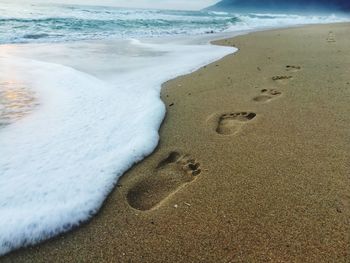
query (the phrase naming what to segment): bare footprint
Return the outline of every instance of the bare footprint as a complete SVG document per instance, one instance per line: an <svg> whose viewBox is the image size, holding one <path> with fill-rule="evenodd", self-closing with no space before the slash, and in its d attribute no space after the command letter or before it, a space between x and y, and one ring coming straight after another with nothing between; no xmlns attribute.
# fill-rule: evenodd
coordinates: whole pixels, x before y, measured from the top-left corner
<svg viewBox="0 0 350 263"><path fill-rule="evenodd" d="M257 114L250 112L235 112L237 113L232 113L224 114L219 118L218 125L216 131L218 133L222 135L232 135L238 133L244 124L249 121L255 118Z"/></svg>
<svg viewBox="0 0 350 263"><path fill-rule="evenodd" d="M344 196L343 196L339 199L336 202L336 211L339 213L347 213L347 215L350 211L350 196L346 195Z"/></svg>
<svg viewBox="0 0 350 263"><path fill-rule="evenodd" d="M292 72L296 72L301 70L301 67L299 66L291 65L287 65L286 67L286 71Z"/></svg>
<svg viewBox="0 0 350 263"><path fill-rule="evenodd" d="M330 31L326 40L328 40L326 41L331 43L333 42L336 42L334 33L331 31Z"/></svg>
<svg viewBox="0 0 350 263"><path fill-rule="evenodd" d="M285 80L292 79L292 76L276 76L272 77L272 80L276 81L281 80Z"/></svg>
<svg viewBox="0 0 350 263"><path fill-rule="evenodd" d="M267 102L281 95L282 93L280 91L273 89L262 89L261 91L261 95L258 96L252 99L255 101L258 102Z"/></svg>
<svg viewBox="0 0 350 263"><path fill-rule="evenodd" d="M153 174L135 184L127 193L127 200L130 206L138 210L146 211L156 207L158 205L172 194L176 192L184 185L193 181L201 173L200 164L194 159L187 155L180 154L179 152L173 151L164 159L160 161Z"/></svg>
<svg viewBox="0 0 350 263"><path fill-rule="evenodd" d="M274 76L273 75L272 80L279 83L284 84L289 83L287 82L293 78L294 77L290 76Z"/></svg>

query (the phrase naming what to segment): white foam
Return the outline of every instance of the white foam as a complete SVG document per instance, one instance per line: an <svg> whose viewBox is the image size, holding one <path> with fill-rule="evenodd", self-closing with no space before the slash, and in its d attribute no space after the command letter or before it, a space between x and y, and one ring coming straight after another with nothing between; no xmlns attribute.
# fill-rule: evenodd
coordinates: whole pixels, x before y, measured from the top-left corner
<svg viewBox="0 0 350 263"><path fill-rule="evenodd" d="M92 64L88 74L68 66L73 66L76 59L79 61L81 49L70 49L70 54L64 49L55 49L52 45L31 47L7 46L0 46L0 82L9 80L20 83L36 92L40 104L31 115L0 130L0 255L22 246L33 244L68 230L89 218L98 211L107 194L112 190L119 176L135 163L151 153L158 143L158 130L165 113L165 108L159 97L161 83L169 79L192 71L208 63L235 51L233 48L204 45L167 45L148 44L144 46L142 42L134 41L130 43L156 53L147 57L147 63L126 72L110 72L97 63L102 56L106 60L102 63L119 64L109 49L103 55L95 53L97 65ZM53 54L62 51L62 59L68 54L72 57L63 65L50 62L65 60L53 58L48 50ZM9 54L41 58L46 57L50 63L27 58L14 57ZM101 53L104 49L96 44L85 44L92 46ZM91 50L84 55L92 57ZM40 49L43 55L39 57ZM98 69L103 68L103 74Z"/></svg>
<svg viewBox="0 0 350 263"><path fill-rule="evenodd" d="M228 32L234 32L238 30L256 30L268 28L273 28L293 26L299 25L314 24L322 24L340 22L344 22L349 21L349 17L345 16L330 14L332 15L309 15L281 14L265 14L253 13L244 15L240 14L236 14L240 21L229 26L225 31Z"/></svg>

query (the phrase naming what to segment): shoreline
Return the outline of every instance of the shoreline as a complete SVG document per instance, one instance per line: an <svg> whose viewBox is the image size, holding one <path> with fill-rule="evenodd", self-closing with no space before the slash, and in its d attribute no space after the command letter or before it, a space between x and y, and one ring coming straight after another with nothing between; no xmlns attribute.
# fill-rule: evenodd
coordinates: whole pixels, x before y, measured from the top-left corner
<svg viewBox="0 0 350 263"><path fill-rule="evenodd" d="M4 257L4 262L43 262L49 259L68 262L79 258L85 262L116 260L122 262L166 262L186 260L190 262L219 262L242 261L259 262L263 260L282 261L326 262L335 258L342 262L349 259L349 229L345 222L349 212L347 195L346 158L349 154L349 142L345 135L350 131L346 112L349 108L346 104L344 93L348 95L346 70L349 39L345 38L349 25L342 23L263 31L214 42L218 44L238 46L239 51L190 74L163 83L161 98L167 106L167 114L160 129L161 139L154 153L134 167L123 176L99 213L88 223L71 232L32 248L22 249ZM332 147L326 147L323 143L328 136ZM322 87L325 83L338 89L332 90ZM331 178L327 178L326 172L333 171ZM320 87L319 95L314 91ZM83 245L88 238L88 246ZM339 77L333 78L331 72ZM132 209L130 205L142 210ZM333 163L327 163L330 157Z"/></svg>

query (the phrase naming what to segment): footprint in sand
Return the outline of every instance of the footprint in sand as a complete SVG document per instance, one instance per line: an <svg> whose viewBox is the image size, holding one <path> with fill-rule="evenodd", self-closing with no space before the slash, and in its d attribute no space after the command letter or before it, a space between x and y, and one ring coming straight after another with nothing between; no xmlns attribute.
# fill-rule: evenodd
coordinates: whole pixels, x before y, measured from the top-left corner
<svg viewBox="0 0 350 263"><path fill-rule="evenodd" d="M256 117L256 114L251 112L237 112L235 113L229 113L221 115L219 119L217 129L216 127L216 132L222 135L232 135L238 133L241 129L243 125Z"/></svg>
<svg viewBox="0 0 350 263"><path fill-rule="evenodd" d="M273 76L272 79L273 81L283 84L285 84L294 77L290 76L287 76L285 75L283 76Z"/></svg>
<svg viewBox="0 0 350 263"><path fill-rule="evenodd" d="M334 33L331 31L330 31L326 40L328 41L326 42L333 43L331 42L336 42Z"/></svg>
<svg viewBox="0 0 350 263"><path fill-rule="evenodd" d="M275 98L280 96L282 93L280 91L273 89L262 89L261 91L261 95L258 96L252 99L255 101L258 102L266 102L270 101Z"/></svg>
<svg viewBox="0 0 350 263"><path fill-rule="evenodd" d="M183 186L193 181L201 173L200 164L188 155L173 151L166 158L159 162L153 174L135 184L127 193L127 200L130 206L138 210L146 211L154 208L164 200L177 191Z"/></svg>
<svg viewBox="0 0 350 263"><path fill-rule="evenodd" d="M293 72L297 72L301 70L301 67L299 66L291 65L287 65L286 67L286 71Z"/></svg>
<svg viewBox="0 0 350 263"><path fill-rule="evenodd" d="M344 195L336 201L336 211L339 213L344 213L349 214L350 212L350 196L348 195Z"/></svg>

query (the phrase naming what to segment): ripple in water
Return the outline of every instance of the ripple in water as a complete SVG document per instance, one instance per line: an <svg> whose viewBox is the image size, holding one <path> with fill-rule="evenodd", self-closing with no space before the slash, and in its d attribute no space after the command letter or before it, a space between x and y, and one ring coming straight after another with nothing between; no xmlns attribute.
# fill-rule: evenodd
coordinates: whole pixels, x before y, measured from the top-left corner
<svg viewBox="0 0 350 263"><path fill-rule="evenodd" d="M38 103L33 92L27 88L22 84L17 82L0 82L0 129L8 125L17 121L27 115L31 113Z"/></svg>

